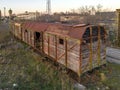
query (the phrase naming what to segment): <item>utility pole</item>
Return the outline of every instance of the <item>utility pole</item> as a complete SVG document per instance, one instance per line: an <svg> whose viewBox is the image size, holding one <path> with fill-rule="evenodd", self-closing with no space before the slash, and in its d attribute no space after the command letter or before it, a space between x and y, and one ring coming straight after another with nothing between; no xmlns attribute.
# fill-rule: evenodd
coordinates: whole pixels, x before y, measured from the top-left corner
<svg viewBox="0 0 120 90"><path fill-rule="evenodd" d="M4 19L6 16L6 7L4 7Z"/></svg>
<svg viewBox="0 0 120 90"><path fill-rule="evenodd" d="M46 5L46 11L49 16L51 13L51 0L47 0Z"/></svg>

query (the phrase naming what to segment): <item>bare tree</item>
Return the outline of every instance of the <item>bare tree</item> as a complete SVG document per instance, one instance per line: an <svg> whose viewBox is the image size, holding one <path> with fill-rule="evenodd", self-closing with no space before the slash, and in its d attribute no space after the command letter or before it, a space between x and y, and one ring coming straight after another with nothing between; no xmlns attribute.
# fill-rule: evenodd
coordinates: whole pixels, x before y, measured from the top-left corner
<svg viewBox="0 0 120 90"><path fill-rule="evenodd" d="M102 11L102 7L104 7L100 4L98 4L97 7L97 11L98 13Z"/></svg>
<svg viewBox="0 0 120 90"><path fill-rule="evenodd" d="M79 8L78 9L78 13L84 15L90 15L95 13L96 11L95 7L93 6L83 6Z"/></svg>
<svg viewBox="0 0 120 90"><path fill-rule="evenodd" d="M84 6L80 7L78 10L79 14L80 14L84 15L86 11L85 10Z"/></svg>
<svg viewBox="0 0 120 90"><path fill-rule="evenodd" d="M71 9L71 13L76 13L75 9Z"/></svg>
<svg viewBox="0 0 120 90"><path fill-rule="evenodd" d="M11 8L8 12L10 17L12 16L12 11Z"/></svg>
<svg viewBox="0 0 120 90"><path fill-rule="evenodd" d="M91 6L91 13L93 16L96 12L96 10L94 6Z"/></svg>

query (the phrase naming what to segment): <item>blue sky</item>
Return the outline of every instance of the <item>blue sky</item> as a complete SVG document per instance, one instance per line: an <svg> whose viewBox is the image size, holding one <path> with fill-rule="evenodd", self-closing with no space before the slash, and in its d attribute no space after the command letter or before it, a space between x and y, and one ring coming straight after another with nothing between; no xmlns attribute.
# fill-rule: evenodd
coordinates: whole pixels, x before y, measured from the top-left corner
<svg viewBox="0 0 120 90"><path fill-rule="evenodd" d="M90 5L97 6L99 4L100 4L104 7L102 8L109 8L113 10L117 9L115 8L120 8L120 0L51 0L52 10L52 12L56 12L59 11L57 12L63 11L67 11L73 9L73 8L76 9L82 6L88 5L89 7ZM6 11L7 10L11 8L13 11L13 12L17 14L17 13L21 13L27 11L36 11L36 10L40 12L45 12L46 10L46 0L0 0L0 10L4 11L3 10L3 7L6 7Z"/></svg>

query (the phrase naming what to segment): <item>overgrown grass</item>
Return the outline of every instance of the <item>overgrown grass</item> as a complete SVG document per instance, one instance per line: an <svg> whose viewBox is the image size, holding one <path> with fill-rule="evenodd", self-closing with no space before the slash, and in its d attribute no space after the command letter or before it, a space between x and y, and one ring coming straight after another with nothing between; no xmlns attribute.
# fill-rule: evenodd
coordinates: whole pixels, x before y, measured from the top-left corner
<svg viewBox="0 0 120 90"><path fill-rule="evenodd" d="M7 31L0 31L0 43L7 41L5 40L8 39L9 39L9 32Z"/></svg>
<svg viewBox="0 0 120 90"><path fill-rule="evenodd" d="M110 70L110 72L108 73L106 73L107 79L104 83L106 85L109 87L110 87L111 90L120 90L120 65L116 64L113 64L109 63L108 66Z"/></svg>
<svg viewBox="0 0 120 90"><path fill-rule="evenodd" d="M8 62L8 60L12 60L10 64L6 66L8 67L6 73L4 74L9 76L5 77L2 77L2 82L6 82L0 85L7 87L6 86L12 87L13 83L17 83L18 85L18 90L74 90L73 86L73 82L69 76L61 71L60 71L53 65L54 64L48 61L50 60L46 61L46 60L44 57L39 54L36 53L31 50L25 45L18 45L21 43L16 42L14 47L17 45L17 48L12 48L7 49L7 48L2 50L3 55L6 59ZM97 89L104 90L119 90L120 86L119 87L120 81L120 65L113 64L109 63L107 63L107 66L101 69L96 70L93 74L92 72L92 78L88 79L87 78L82 76L82 85L83 83L86 87L87 85L88 90L99 90ZM106 78L104 81L101 81L101 73L104 73ZM2 70L4 70L3 67ZM8 82L9 80L9 83L6 83ZM21 47L18 47L19 46ZM6 52L8 53L5 53Z"/></svg>
<svg viewBox="0 0 120 90"><path fill-rule="evenodd" d="M16 88L19 90L73 90L73 83L72 83L70 78L66 75L63 75L63 73L58 71L57 69L53 68L53 65L49 63L41 61L44 58L39 55L26 48L25 47L27 46L20 48L8 48L0 50L3 57L6 57L4 58L8 63L10 60L10 63L6 65L1 65L0 69L4 74L0 79L1 85L0 83L0 87L6 88L8 86L10 89L14 83L18 84L18 86ZM5 83L2 83L3 82Z"/></svg>
<svg viewBox="0 0 120 90"><path fill-rule="evenodd" d="M0 49L0 89L3 89L8 88L8 90L16 90L14 89L21 90L74 90L73 85L74 81L65 73L54 66L55 65L48 60L47 60L42 56L41 55L34 52L28 48L28 46L19 42L18 43L15 39L11 45L7 45L7 46ZM107 66L101 69L99 69L92 73L92 74L89 79L83 75L81 83L85 85L88 89L86 90L119 90L120 88L120 65L108 63ZM2 30L1 32L0 30L0 43L6 43L10 41L11 40L11 36L8 31L6 31ZM103 73L104 74L106 79L103 81L101 81L101 73Z"/></svg>
<svg viewBox="0 0 120 90"><path fill-rule="evenodd" d="M0 27L0 44L6 44L4 47L0 48L0 85L0 89L4 89L7 88L10 90L16 89L19 90L73 90L73 84L71 79L67 75L63 75L63 72L59 72L57 68L54 68L53 64L46 62L46 61L43 57L29 49L27 45L19 43L20 42L12 41L13 42L11 45L7 45L8 44L6 43L11 42L11 36L8 30L4 30L4 27ZM2 26L4 26L3 24Z"/></svg>
<svg viewBox="0 0 120 90"><path fill-rule="evenodd" d="M88 79L88 82L87 80L88 83L84 83L84 85L86 85L88 89L89 90L120 90L120 65L118 64L107 63L107 66L101 69L99 69L92 74L95 74L91 76L94 78ZM102 79L101 74L105 74L104 75L105 80L103 82Z"/></svg>

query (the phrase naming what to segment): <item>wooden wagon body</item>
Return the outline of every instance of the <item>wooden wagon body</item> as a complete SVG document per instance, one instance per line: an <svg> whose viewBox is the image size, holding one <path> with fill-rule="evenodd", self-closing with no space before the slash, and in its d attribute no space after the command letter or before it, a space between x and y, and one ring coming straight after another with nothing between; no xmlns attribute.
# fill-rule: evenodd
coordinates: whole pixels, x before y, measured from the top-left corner
<svg viewBox="0 0 120 90"><path fill-rule="evenodd" d="M80 76L82 73L86 72L106 63L106 34L105 30L103 26L85 25L74 25L72 26L55 23L46 23L28 22L25 22L21 23L15 23L13 27L14 27L12 33L18 38L31 46L36 49L43 53L49 57L51 57L54 61L59 63L70 69L75 72Z"/></svg>

